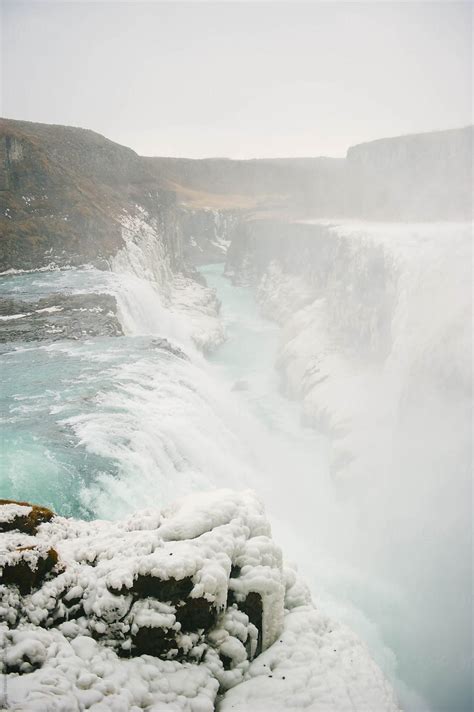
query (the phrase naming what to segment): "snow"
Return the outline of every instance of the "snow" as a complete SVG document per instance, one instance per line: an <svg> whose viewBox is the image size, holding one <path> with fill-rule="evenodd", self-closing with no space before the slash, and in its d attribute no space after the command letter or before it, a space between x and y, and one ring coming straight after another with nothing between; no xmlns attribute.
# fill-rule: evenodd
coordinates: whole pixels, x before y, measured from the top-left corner
<svg viewBox="0 0 474 712"><path fill-rule="evenodd" d="M281 552L273 540L261 503L251 491L217 490L182 499L160 512L148 509L120 522L97 521L87 522L59 517L39 526L35 537L16 532L1 534L2 565L23 561L30 566L52 546L58 552L58 564L38 589L20 598L15 586L0 585L0 660L6 683L4 704L16 711L132 710L137 709L212 712L220 690L218 709L264 710L273 709L394 712L397 708L387 682L356 636L316 611L305 586L299 582L294 571L283 564ZM179 611L194 600L215 612L214 622L208 633L199 622L190 627L180 623ZM142 630L171 637L170 647L156 656L133 650ZM259 623L250 621L251 614L240 608L250 593L261 595L264 619ZM138 586L145 580L157 587L140 593ZM12 517L12 505L6 505L4 517ZM160 599L160 587L170 586ZM255 657L260 637L261 653ZM181 586L178 596L172 587Z"/></svg>
<svg viewBox="0 0 474 712"><path fill-rule="evenodd" d="M18 504L14 503L5 504L0 507L0 523L9 523L13 521L19 517L26 517L32 512L32 507Z"/></svg>
<svg viewBox="0 0 474 712"><path fill-rule="evenodd" d="M72 636L77 626L72 623L62 625L63 630L41 630L28 625L20 630L2 631L0 642L3 663L9 666L24 666L24 674L10 674L7 679L7 693L8 709L20 712L56 712L60 710L72 712L88 709L98 712L105 710L120 712L142 709L171 712L212 712L218 684L206 667L163 660L147 655L127 660L121 659L111 650L102 646L92 638L82 635ZM40 663L40 669L33 670Z"/></svg>
<svg viewBox="0 0 474 712"><path fill-rule="evenodd" d="M308 605L301 605L287 613L283 630L277 642L252 662L243 682L227 693L220 707L220 712L269 712L286 712L290 710L307 709L313 712L379 712L383 710L394 712L398 709L393 692L377 666L370 659L365 647L350 630L324 616Z"/></svg>
<svg viewBox="0 0 474 712"><path fill-rule="evenodd" d="M38 313L53 313L58 312L63 310L63 307L55 306L51 306L53 307L47 307L40 309L35 310L37 314Z"/></svg>
<svg viewBox="0 0 474 712"><path fill-rule="evenodd" d="M39 559L46 559L50 548L47 541L41 541L37 543L29 536L25 541L25 543L19 544L18 535L14 535L7 541L2 553L0 561L0 571L6 566L14 566L22 562L26 563L31 570L37 570Z"/></svg>
<svg viewBox="0 0 474 712"><path fill-rule="evenodd" d="M0 321L6 321L20 319L30 315L30 313L19 313L21 314L8 315L4 316L0 316Z"/></svg>

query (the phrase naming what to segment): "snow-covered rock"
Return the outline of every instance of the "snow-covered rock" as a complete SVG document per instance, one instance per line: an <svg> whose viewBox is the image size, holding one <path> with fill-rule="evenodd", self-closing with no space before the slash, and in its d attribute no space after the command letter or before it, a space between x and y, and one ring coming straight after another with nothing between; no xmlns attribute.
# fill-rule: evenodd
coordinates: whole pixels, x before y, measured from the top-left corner
<svg viewBox="0 0 474 712"><path fill-rule="evenodd" d="M360 641L352 634L314 609L306 587L299 582L293 570L283 566L280 549L274 544L262 506L252 493L223 490L193 495L160 512L148 509L120 522L72 520L57 516L39 525L35 536L18 529L0 534L0 660L5 679L3 704L13 710L115 710L186 710L190 712L237 709L244 710L285 709L396 711L396 704L390 687ZM14 563L39 574L39 561L54 552L50 568L42 571L27 590L10 574ZM11 504L5 504L5 518L11 520Z"/></svg>
<svg viewBox="0 0 474 712"><path fill-rule="evenodd" d="M29 504L29 503L0 499L0 532L12 530L20 530L27 534L35 534L38 526L43 523L51 520L54 515L52 511L47 508Z"/></svg>

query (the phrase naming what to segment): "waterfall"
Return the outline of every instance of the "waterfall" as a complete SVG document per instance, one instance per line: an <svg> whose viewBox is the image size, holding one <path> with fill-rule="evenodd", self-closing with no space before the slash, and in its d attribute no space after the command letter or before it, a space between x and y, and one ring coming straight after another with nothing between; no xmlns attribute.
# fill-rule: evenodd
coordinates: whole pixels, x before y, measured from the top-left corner
<svg viewBox="0 0 474 712"><path fill-rule="evenodd" d="M116 279L112 281L112 291L117 300L118 314L125 334L132 336L145 335L156 335L174 339L187 350L194 350L196 346L204 352L221 344L225 337L218 315L218 302L213 292L193 279L172 272L162 238L156 226L145 221L146 213L143 217L127 218L123 230L124 246L110 262L111 270Z"/></svg>

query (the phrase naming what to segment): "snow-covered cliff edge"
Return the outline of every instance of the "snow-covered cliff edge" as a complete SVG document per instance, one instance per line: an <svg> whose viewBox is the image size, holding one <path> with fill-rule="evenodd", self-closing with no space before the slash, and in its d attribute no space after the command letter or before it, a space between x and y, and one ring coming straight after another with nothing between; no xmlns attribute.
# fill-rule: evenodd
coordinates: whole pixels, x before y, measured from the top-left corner
<svg viewBox="0 0 474 712"><path fill-rule="evenodd" d="M0 502L0 533L2 553L0 561L0 637L3 705L13 710L114 710L135 709L200 712L273 709L394 712L398 709L390 687L360 641L350 631L315 610L306 589L283 563L280 550L273 542L261 505L251 493L236 493L226 490L192 496L160 512L152 509L140 512L121 522L86 522L55 516L49 511L23 503Z"/></svg>

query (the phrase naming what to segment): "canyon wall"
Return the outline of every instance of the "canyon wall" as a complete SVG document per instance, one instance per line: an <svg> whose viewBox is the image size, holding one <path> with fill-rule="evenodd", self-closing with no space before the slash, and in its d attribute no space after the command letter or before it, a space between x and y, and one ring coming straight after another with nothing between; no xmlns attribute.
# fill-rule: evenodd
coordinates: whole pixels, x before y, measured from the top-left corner
<svg viewBox="0 0 474 712"><path fill-rule="evenodd" d="M0 261L2 268L37 268L51 263L73 265L88 262L101 264L123 246L122 230L123 220L136 214L138 201L149 213L153 228L164 235L170 235L173 197L148 177L135 153L91 132L80 129L3 120L0 126L0 183L4 189L0 192L0 208L2 235ZM170 261L179 262L179 249L169 250Z"/></svg>
<svg viewBox="0 0 474 712"><path fill-rule="evenodd" d="M346 215L365 219L417 221L450 220L470 219L472 215L472 167L473 151L472 139L472 126L460 129L405 136L378 140L352 147L347 153L346 168L348 203Z"/></svg>
<svg viewBox="0 0 474 712"><path fill-rule="evenodd" d="M91 131L76 128L3 120L0 124L0 223L2 238L0 245L0 270L40 268L52 263L59 266L89 263L105 269L109 261L122 248L130 235L149 230L163 249L163 256L171 272L193 272L193 253L207 260L222 259L224 232L228 220L213 209L188 209L165 179L154 172L147 161L129 149L114 143Z"/></svg>
<svg viewBox="0 0 474 712"><path fill-rule="evenodd" d="M472 127L375 141L350 148L346 159L316 158L266 159L258 160L146 158L91 131L82 129L2 119L0 123L0 268L37 268L53 262L59 265L91 263L101 266L123 246L123 225L138 217L149 225L163 245L171 271L192 271L193 264L221 260L230 239L239 238L238 224L257 220L293 221L297 219L345 217L384 220L461 220L471 218Z"/></svg>

